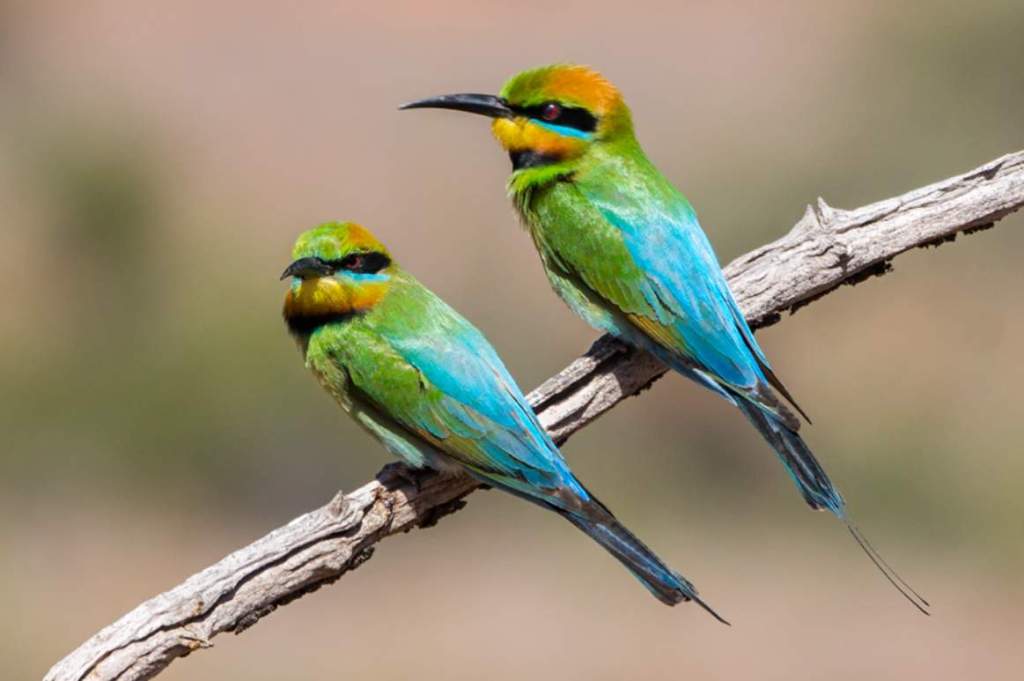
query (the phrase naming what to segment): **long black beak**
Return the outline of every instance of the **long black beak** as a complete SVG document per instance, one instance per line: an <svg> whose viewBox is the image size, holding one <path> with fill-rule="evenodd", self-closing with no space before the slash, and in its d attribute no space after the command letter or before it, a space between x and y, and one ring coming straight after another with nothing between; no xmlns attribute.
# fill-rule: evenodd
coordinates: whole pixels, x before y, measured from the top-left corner
<svg viewBox="0 0 1024 681"><path fill-rule="evenodd" d="M292 262L284 271L280 278L283 280L289 277L297 277L304 279L318 278L332 274L333 270L326 262L319 258L315 257L306 257Z"/></svg>
<svg viewBox="0 0 1024 681"><path fill-rule="evenodd" d="M513 118L515 114L501 98L492 95L464 93L438 96L407 103L400 106L400 110L423 108L432 108L447 109L478 114L494 118Z"/></svg>

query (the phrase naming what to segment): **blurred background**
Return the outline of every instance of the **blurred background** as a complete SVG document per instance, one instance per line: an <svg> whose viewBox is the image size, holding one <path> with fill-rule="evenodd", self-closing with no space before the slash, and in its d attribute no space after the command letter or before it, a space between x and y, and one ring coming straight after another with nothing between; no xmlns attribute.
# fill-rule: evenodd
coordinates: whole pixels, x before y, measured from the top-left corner
<svg viewBox="0 0 1024 681"><path fill-rule="evenodd" d="M280 319L281 273L296 233L327 219L355 219L375 230L406 267L483 328L526 390L563 367L596 336L554 297L503 193L508 164L482 119L445 112L397 112L403 100L455 91L496 91L506 77L525 67L569 59L598 67L625 92L649 155L695 204L723 262L786 232L817 195L848 209L930 183L1024 146L1024 6L1019 2L847 3L486 3L255 3L18 2L0 0L0 267L8 293L0 311L0 590L0 662L8 679L31 679L122 613L300 513L368 480L387 459L379 447L351 425L305 371ZM833 518L808 512L769 450L731 407L678 377L668 377L573 438L564 449L581 478L735 625L723 628L695 607L663 608L595 546L554 516L493 492L473 495L467 509L433 529L386 541L370 565L164 673L164 679L522 679L708 679L1017 678L1024 660L1019 638L1024 620L1023 408L1020 401L1024 219L1015 215L985 233L897 259L894 274L831 295L759 335L777 370L816 422L806 433L882 553L934 604L934 617L922 618L888 586Z"/></svg>

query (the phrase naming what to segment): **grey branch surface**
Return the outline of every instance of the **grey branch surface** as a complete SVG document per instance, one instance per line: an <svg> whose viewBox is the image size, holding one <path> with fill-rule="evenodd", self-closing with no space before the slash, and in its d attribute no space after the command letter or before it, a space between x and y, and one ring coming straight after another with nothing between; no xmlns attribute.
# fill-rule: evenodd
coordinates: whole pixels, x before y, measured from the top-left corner
<svg viewBox="0 0 1024 681"><path fill-rule="evenodd" d="M153 678L176 658L211 645L210 640L222 632L240 633L274 609L334 581L369 560L377 542L390 535L430 525L464 505L462 498L478 487L468 478L412 473L393 463L364 486L296 519L198 573L176 587L145 602L82 644L47 673L46 681L112 680L129 681ZM891 258L912 248L935 245L955 239L958 233L983 229L1024 205L1024 152L1016 152L987 163L968 173L851 211L832 208L819 198L786 236L736 259L725 270L731 287L750 324L759 328L779 321L783 312L801 307L841 286L889 271ZM631 350L609 337L602 337L581 357L528 395L548 433L560 443L621 401L645 388L667 370L647 354Z"/></svg>

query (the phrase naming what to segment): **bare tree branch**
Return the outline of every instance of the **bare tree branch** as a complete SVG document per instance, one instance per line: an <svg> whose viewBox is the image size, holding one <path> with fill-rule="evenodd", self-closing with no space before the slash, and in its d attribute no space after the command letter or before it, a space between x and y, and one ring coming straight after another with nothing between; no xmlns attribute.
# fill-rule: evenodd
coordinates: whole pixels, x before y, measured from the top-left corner
<svg viewBox="0 0 1024 681"><path fill-rule="evenodd" d="M49 671L45 681L115 680L130 681L152 678L176 658L211 645L209 640L223 632L239 633L276 608L343 576L369 559L377 542L390 535L429 525L464 505L462 498L478 486L468 478L413 473L394 463L364 486L298 518L145 603L93 636ZM848 212L830 207L820 198L785 237L738 258L725 269L729 282L748 320L757 328L779 321L783 312L796 309L838 288L890 270L890 259L909 249L952 241L958 233L984 229L1024 204L1024 151L994 160L965 174ZM528 396L550 434L560 443L624 399L644 389L667 370L650 356L627 348L609 337L602 337L583 355Z"/></svg>

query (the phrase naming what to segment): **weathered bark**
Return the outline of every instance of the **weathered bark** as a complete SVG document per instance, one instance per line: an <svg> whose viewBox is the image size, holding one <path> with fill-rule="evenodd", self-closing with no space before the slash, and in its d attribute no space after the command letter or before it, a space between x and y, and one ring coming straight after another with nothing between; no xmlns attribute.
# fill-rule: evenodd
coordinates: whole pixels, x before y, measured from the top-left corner
<svg viewBox="0 0 1024 681"><path fill-rule="evenodd" d="M462 498L477 487L467 478L413 474L394 463L364 486L298 518L141 605L85 642L48 672L46 681L137 680L154 677L176 658L210 645L211 638L225 631L239 633L275 609L346 574L368 560L377 542L390 535L429 525L464 505ZM994 160L965 174L848 212L830 207L820 198L785 237L738 258L724 270L749 323L758 328L779 321L782 313L806 305L843 284L852 284L889 270L891 258L909 249L952 241L959 234L991 227L996 221L1024 205L1024 151ZM589 351L528 395L546 429L560 442L663 374L667 369L649 356L603 336Z"/></svg>

